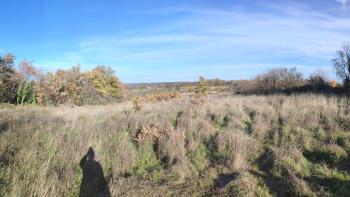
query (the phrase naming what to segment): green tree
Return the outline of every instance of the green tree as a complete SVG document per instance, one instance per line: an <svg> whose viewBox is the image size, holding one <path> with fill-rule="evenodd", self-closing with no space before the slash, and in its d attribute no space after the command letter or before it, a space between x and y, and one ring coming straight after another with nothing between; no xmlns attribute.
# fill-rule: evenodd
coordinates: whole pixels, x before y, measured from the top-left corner
<svg viewBox="0 0 350 197"><path fill-rule="evenodd" d="M24 60L19 63L18 68L19 68L18 73L20 76L20 80L19 85L17 91L17 104L37 104L37 99L35 85L36 87L36 81L34 81L38 78L39 74L39 71L33 66L31 62Z"/></svg>
<svg viewBox="0 0 350 197"><path fill-rule="evenodd" d="M32 104L36 104L36 95L33 86L33 81L22 80L19 85L17 92L17 104L27 104L25 103Z"/></svg>

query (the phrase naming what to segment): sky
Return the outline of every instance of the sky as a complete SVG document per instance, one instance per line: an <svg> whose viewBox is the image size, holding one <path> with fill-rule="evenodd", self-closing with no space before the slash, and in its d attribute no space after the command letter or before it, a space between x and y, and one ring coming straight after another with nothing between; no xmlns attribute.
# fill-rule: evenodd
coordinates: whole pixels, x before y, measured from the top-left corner
<svg viewBox="0 0 350 197"><path fill-rule="evenodd" d="M54 71L58 68L66 69L79 64L82 70L88 70L97 65L111 66L121 81L127 83L173 81L196 81L199 76L229 80L234 79L252 79L257 74L278 67L295 67L307 77L317 69L323 69L330 78L335 78L331 60L344 43L350 42L350 0L153 0L59 0L55 1L45 0L0 0L1 8L0 15L2 27L0 33L0 54L14 53L17 62L25 59L31 61L44 72Z"/></svg>

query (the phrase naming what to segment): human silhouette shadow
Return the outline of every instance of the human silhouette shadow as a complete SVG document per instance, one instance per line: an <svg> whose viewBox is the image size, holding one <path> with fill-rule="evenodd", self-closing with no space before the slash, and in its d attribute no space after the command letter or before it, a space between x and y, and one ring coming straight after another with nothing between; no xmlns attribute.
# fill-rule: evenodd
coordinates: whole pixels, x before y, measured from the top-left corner
<svg viewBox="0 0 350 197"><path fill-rule="evenodd" d="M95 153L91 146L90 148L89 146L88 152L82 158L79 164L83 171L83 176L80 188L80 192L79 196L82 197L110 197L111 195L109 189L108 184L104 176L102 167L101 167L100 163L94 160Z"/></svg>

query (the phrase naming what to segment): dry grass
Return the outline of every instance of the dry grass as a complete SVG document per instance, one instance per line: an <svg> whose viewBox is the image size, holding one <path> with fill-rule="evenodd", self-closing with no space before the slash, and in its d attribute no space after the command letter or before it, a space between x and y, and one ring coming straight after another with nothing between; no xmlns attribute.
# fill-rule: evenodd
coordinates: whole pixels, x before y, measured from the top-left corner
<svg viewBox="0 0 350 197"><path fill-rule="evenodd" d="M286 96L239 96L223 98L212 96L201 98L201 102L194 102L187 98L178 98L163 102L144 103L141 110L134 111L132 101L114 105L74 107L4 107L0 111L0 196L78 196L82 173L78 163L90 145L95 150L96 158L101 164L111 192L113 196L131 196L135 195L156 196L182 195L186 196L219 195L263 196L274 195L290 196L301 195L311 196L320 195L350 195L350 158L350 111L348 105L349 101L345 98L310 95ZM221 178L228 174L238 174L230 178Z"/></svg>

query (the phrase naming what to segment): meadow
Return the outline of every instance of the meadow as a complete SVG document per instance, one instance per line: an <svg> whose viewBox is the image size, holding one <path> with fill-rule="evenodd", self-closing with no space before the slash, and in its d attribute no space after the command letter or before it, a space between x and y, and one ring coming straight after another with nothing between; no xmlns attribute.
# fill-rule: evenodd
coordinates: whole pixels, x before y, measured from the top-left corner
<svg viewBox="0 0 350 197"><path fill-rule="evenodd" d="M179 1L95 1L13 1L1 1L0 17L4 21L0 36L0 197L98 197L141 196L208 197L212 196L263 197L350 197L350 41L350 0L226 1L191 0Z"/></svg>
<svg viewBox="0 0 350 197"><path fill-rule="evenodd" d="M300 95L240 96L206 96L198 98L179 97L164 101L142 102L142 108L135 110L135 103L128 101L115 104L82 106L20 106L2 105L0 112L0 196L79 196L84 172L79 165L90 146L95 151L95 160L101 165L109 194L113 196L350 196L350 118L349 99L339 96L327 96L312 94L298 94Z"/></svg>

